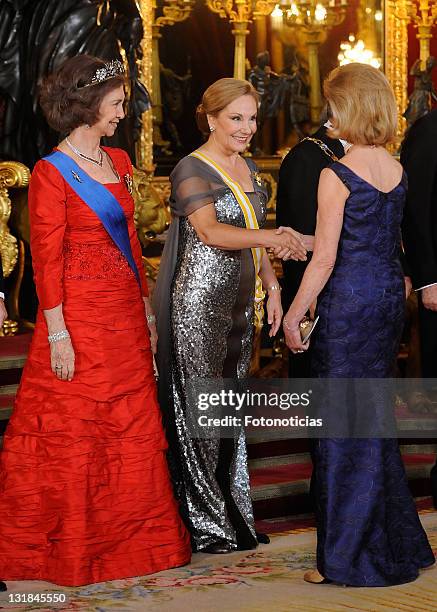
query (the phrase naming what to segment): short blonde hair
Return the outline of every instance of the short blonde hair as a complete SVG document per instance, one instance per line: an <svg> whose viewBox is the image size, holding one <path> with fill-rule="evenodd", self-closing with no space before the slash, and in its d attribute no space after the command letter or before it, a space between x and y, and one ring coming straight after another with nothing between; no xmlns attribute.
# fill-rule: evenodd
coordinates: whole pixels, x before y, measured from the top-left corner
<svg viewBox="0 0 437 612"><path fill-rule="evenodd" d="M353 144L372 145L384 145L393 140L396 134L397 120L397 107L393 90L387 78L381 71L366 64L358 63L352 63L333 69L324 82L324 93L330 106L335 125L328 133L335 138L341 138Z"/></svg>
<svg viewBox="0 0 437 612"><path fill-rule="evenodd" d="M201 101L196 110L196 119L197 125L201 132L205 135L210 133L207 117L207 115L215 116L229 104L239 97L246 95L250 95L255 101L258 106L260 100L259 95L250 82L245 80L230 78L223 78L216 81L205 90Z"/></svg>

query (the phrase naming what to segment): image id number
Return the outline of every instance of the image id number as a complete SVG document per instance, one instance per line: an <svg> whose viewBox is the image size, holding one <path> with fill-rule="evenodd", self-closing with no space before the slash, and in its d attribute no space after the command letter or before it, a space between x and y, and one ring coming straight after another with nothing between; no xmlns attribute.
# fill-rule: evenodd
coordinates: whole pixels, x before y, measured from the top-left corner
<svg viewBox="0 0 437 612"><path fill-rule="evenodd" d="M8 596L8 601L11 603L65 603L67 599L66 594L62 593L9 593Z"/></svg>

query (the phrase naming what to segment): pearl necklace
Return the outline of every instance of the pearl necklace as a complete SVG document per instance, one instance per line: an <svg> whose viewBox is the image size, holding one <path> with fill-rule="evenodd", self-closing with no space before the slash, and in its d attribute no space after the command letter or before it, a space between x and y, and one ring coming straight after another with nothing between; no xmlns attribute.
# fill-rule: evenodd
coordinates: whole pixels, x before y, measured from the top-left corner
<svg viewBox="0 0 437 612"><path fill-rule="evenodd" d="M102 151L99 146L99 160L95 160L95 159L87 156L82 153L69 141L68 136L67 138L66 136L65 141L69 148L78 156L86 161L90 162L102 168L103 164L103 156Z"/></svg>

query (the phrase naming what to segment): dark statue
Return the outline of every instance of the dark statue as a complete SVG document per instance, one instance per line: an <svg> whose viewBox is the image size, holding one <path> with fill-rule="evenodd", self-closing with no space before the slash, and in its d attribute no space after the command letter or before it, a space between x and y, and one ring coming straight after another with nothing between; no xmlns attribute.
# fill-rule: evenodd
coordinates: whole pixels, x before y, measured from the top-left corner
<svg viewBox="0 0 437 612"><path fill-rule="evenodd" d="M309 93L310 94L308 70L305 69L294 47L286 47L284 51L284 57L286 64L282 70L281 74L288 77L289 93L289 116L292 127L294 127L299 136L303 136L300 125L310 122Z"/></svg>
<svg viewBox="0 0 437 612"><path fill-rule="evenodd" d="M135 160L135 143L141 127L141 115L150 105L148 93L138 79L137 68L137 59L141 56L142 22L135 0L1 0L0 5L0 61L2 68L0 75L0 158L19 160L31 167L58 142L59 138L47 125L37 102L39 84L42 78L55 69L66 59L77 54L86 53L106 59L120 59L129 69L129 89L131 93L127 116L111 141L111 145L124 147Z"/></svg>
<svg viewBox="0 0 437 612"><path fill-rule="evenodd" d="M261 101L258 116L258 122L261 129L266 119L275 116L282 105L284 92L283 81L280 76L271 69L270 65L270 55L268 50L257 54L255 66L248 72L248 79L259 94Z"/></svg>
<svg viewBox="0 0 437 612"><path fill-rule="evenodd" d="M164 67L161 63L160 68L161 96L162 96L163 119L164 129L170 139L171 145L176 152L180 152L184 149L175 123L180 119L184 111L185 104L189 98L190 94L192 76L190 68L184 76L177 75L172 69Z"/></svg>
<svg viewBox="0 0 437 612"><path fill-rule="evenodd" d="M426 67L423 71L420 66L420 60L416 60L410 71L410 75L415 77L414 84L414 89L408 103L404 116L407 120L409 128L420 118L429 112L432 108L433 101L437 101L437 94L434 88L432 77L432 72L436 63L435 57L431 56L426 61Z"/></svg>
<svg viewBox="0 0 437 612"><path fill-rule="evenodd" d="M260 133L267 118L276 117L281 109L285 109L292 128L296 130L299 137L303 137L300 125L309 119L308 103L308 88L305 84L299 64L287 67L290 72L278 74L270 68L270 55L268 51L264 51L256 56L256 65L249 70L247 77L259 94L261 99L258 115ZM255 140L254 145L256 154L262 154Z"/></svg>

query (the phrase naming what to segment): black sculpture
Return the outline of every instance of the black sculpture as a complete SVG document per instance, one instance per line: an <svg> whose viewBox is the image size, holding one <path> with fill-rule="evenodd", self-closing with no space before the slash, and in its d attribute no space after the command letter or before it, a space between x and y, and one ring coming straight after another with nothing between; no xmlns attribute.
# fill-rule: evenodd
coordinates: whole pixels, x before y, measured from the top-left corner
<svg viewBox="0 0 437 612"><path fill-rule="evenodd" d="M171 144L175 151L180 152L184 149L175 123L180 119L184 111L185 104L190 95L190 89L192 77L190 68L185 75L181 76L177 74L171 69L160 64L160 76L163 114L163 122L165 130L170 138Z"/></svg>
<svg viewBox="0 0 437 612"><path fill-rule="evenodd" d="M1 67L0 76L0 157L8 157L19 160L15 143L15 139L20 128L19 119L20 91L20 38L22 13L30 0L6 0L0 4L0 63Z"/></svg>
<svg viewBox="0 0 437 612"><path fill-rule="evenodd" d="M299 137L303 137L300 124L305 121L309 115L308 106L309 102L308 95L308 89L303 80L299 64L292 68L288 74L284 72L279 74L273 71L270 66L270 55L268 51L264 51L256 56L256 65L249 70L247 77L259 94L261 99L260 107L258 113L258 124L261 131L267 118L276 117L281 109L286 109L288 118L292 126L296 131ZM257 140L253 140L254 151L257 155L262 153L257 145Z"/></svg>
<svg viewBox="0 0 437 612"><path fill-rule="evenodd" d="M248 72L248 79L260 95L261 101L258 113L258 122L261 129L267 118L275 116L282 104L285 91L283 78L271 69L270 64L270 55L268 50L257 54L255 66Z"/></svg>
<svg viewBox="0 0 437 612"><path fill-rule="evenodd" d="M301 126L306 123L310 122L309 94L310 92L308 70L304 67L302 58L299 57L295 48L291 46L284 49L284 57L286 64L282 70L281 74L288 77L289 91L289 116L291 124L301 138L305 135L301 132Z"/></svg>
<svg viewBox="0 0 437 612"><path fill-rule="evenodd" d="M410 75L415 76L414 85L414 89L408 103L404 116L407 120L409 128L415 123L418 119L428 113L432 108L432 102L437 100L437 94L434 88L432 77L432 72L436 63L436 59L431 55L426 61L426 67L423 71L420 66L421 62L420 59L416 60L410 71Z"/></svg>
<svg viewBox="0 0 437 612"><path fill-rule="evenodd" d="M59 141L59 136L49 129L38 106L38 87L43 77L54 70L67 58L83 52L106 59L119 59L129 66L131 98L126 119L111 142L112 146L123 146L135 160L135 149L134 144L141 126L141 115L150 105L149 97L137 74L137 59L141 56L142 22L135 0L3 0L0 4L0 62L5 68L0 73L0 97L3 101L3 111L0 116L0 157L19 160L32 167L38 158L47 153Z"/></svg>

